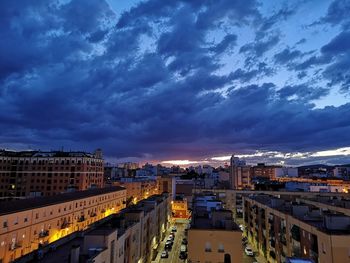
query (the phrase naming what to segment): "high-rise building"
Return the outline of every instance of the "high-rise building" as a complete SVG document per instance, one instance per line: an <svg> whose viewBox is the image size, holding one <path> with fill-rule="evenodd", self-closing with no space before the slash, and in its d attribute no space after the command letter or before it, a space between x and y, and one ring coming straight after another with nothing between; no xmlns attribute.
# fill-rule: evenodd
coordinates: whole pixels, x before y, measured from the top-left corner
<svg viewBox="0 0 350 263"><path fill-rule="evenodd" d="M103 174L104 172L102 154L100 149L93 154L82 152L71 152L53 151L49 152L33 151L24 151L18 152L1 150L0 155L0 197L14 197L37 196L46 196L55 195L66 191L70 189L83 190L95 187L99 188L103 186Z"/></svg>
<svg viewBox="0 0 350 263"><path fill-rule="evenodd" d="M230 188L233 189L251 188L250 166L247 166L245 161L241 160L233 155L232 156L230 160L230 174L229 176Z"/></svg>

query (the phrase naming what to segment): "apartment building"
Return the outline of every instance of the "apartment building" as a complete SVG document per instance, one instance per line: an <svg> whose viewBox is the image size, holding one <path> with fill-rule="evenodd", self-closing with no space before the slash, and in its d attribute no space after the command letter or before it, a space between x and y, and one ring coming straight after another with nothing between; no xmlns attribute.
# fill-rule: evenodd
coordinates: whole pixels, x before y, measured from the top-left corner
<svg viewBox="0 0 350 263"><path fill-rule="evenodd" d="M347 198L348 194L345 192L337 192L333 193L329 192L306 192L274 191L241 190L225 189L194 189L192 193L197 194L212 195L214 199L221 200L223 208L230 210L233 214L234 220L241 225L243 217L243 203L242 199L244 195L255 194L266 194L274 196L294 196L295 198L299 197L304 199L313 200L330 200L328 204L334 204L336 198L341 199ZM343 203L340 204L343 205Z"/></svg>
<svg viewBox="0 0 350 263"><path fill-rule="evenodd" d="M276 177L275 169L278 168L282 168L282 166L268 165L263 164L265 163L259 163L255 166L251 167L251 175L254 179L256 177L270 179L275 179Z"/></svg>
<svg viewBox="0 0 350 263"><path fill-rule="evenodd" d="M251 167L246 165L245 161L241 160L233 155L231 156L230 162L229 185L230 189L234 189L251 188L252 186L251 181L250 168Z"/></svg>
<svg viewBox="0 0 350 263"><path fill-rule="evenodd" d="M170 175L161 175L163 176L158 176L156 177L158 193L162 193L165 192L169 193L170 197L171 195L173 200L175 196L175 189L176 185L175 181L175 177Z"/></svg>
<svg viewBox="0 0 350 263"><path fill-rule="evenodd" d="M246 226L245 233L250 241L258 248L260 253L265 256L269 262L285 262L287 257L296 257L310 259L316 262L323 263L350 262L350 217L333 209L329 205L327 208L318 205L319 203L315 202L311 203L304 199L286 195L282 196L261 195L256 194L243 197L243 206L244 221Z"/></svg>
<svg viewBox="0 0 350 263"><path fill-rule="evenodd" d="M179 196L176 196L175 200L172 201L172 214L173 218L189 218L190 214L189 213L187 199Z"/></svg>
<svg viewBox="0 0 350 263"><path fill-rule="evenodd" d="M121 210L125 207L126 195L126 189L119 187L110 187L108 188L92 189L84 191L80 191L45 197L39 197L14 201L0 202L0 261L6 263L14 260L39 248L43 247L72 233L86 229L93 223Z"/></svg>
<svg viewBox="0 0 350 263"><path fill-rule="evenodd" d="M158 189L157 181L146 178L122 178L120 179L122 180L113 182L112 184L126 188L126 191L127 203L134 203L134 204L143 199L145 199L152 195L158 194L160 193Z"/></svg>
<svg viewBox="0 0 350 263"><path fill-rule="evenodd" d="M68 241L53 251L49 251L41 258L40 262L45 263L57 263L66 262L77 263L82 262L93 263L117 263L121 262L136 263L147 263L152 261L159 251L158 244L165 236L169 223L171 210L170 205L170 198L169 194L166 193L152 196L137 203L136 205L128 207L122 210L117 214L112 215L104 222L87 230L83 236L77 236Z"/></svg>
<svg viewBox="0 0 350 263"><path fill-rule="evenodd" d="M48 196L65 192L69 189L84 190L94 187L103 187L103 162L101 149L92 154L83 152L71 152L55 151L51 152L31 151L25 151L19 152L0 150L0 197Z"/></svg>
<svg viewBox="0 0 350 263"><path fill-rule="evenodd" d="M189 262L205 263L206 262L225 262L229 259L233 262L242 262L243 257L243 252L241 243L242 233L234 222L233 219L232 212L224 209L219 205L212 206L210 205L203 205L203 200L208 200L209 204L213 201L211 197L205 198L205 196L196 196L194 202L194 206L192 214L192 220L190 229L188 231L188 258ZM199 200L197 203L197 197Z"/></svg>

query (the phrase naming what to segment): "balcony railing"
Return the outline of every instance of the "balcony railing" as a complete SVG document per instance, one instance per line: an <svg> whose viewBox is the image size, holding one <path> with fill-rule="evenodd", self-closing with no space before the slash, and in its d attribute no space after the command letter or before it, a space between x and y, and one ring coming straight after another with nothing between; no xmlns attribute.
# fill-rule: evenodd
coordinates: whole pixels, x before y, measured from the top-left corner
<svg viewBox="0 0 350 263"><path fill-rule="evenodd" d="M85 221L85 217L84 216L80 216L77 221L80 222L84 222Z"/></svg>
<svg viewBox="0 0 350 263"><path fill-rule="evenodd" d="M15 250L22 247L22 243L20 242L17 242L10 244L9 249L11 251Z"/></svg>
<svg viewBox="0 0 350 263"><path fill-rule="evenodd" d="M68 221L64 221L61 225L61 229L64 229L68 227L70 223Z"/></svg>
<svg viewBox="0 0 350 263"><path fill-rule="evenodd" d="M39 233L39 237L42 238L49 236L49 230L44 230L40 232Z"/></svg>

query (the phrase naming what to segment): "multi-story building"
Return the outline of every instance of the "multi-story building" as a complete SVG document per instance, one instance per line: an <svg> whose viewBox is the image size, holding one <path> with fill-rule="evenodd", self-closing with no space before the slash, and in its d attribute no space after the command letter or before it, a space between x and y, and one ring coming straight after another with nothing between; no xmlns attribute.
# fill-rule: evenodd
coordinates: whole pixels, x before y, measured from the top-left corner
<svg viewBox="0 0 350 263"><path fill-rule="evenodd" d="M208 211L207 207L203 206L203 196L199 196L200 199L197 203L197 197L195 197L191 226L188 232L188 258L189 262L196 262L200 263L211 262L242 262L242 258L243 254L241 242L242 234L237 225L234 223L231 211L223 209L222 206L218 206ZM208 202L212 201L209 197Z"/></svg>
<svg viewBox="0 0 350 263"><path fill-rule="evenodd" d="M244 195L257 194L266 194L274 196L292 196L296 198L298 197L306 199L311 200L317 199L318 200L326 198L334 198L330 200L333 205L336 201L335 198L343 199L347 198L348 194L345 191L332 193L330 192L304 192L276 191L268 191L246 190L218 189L210 189L212 190L204 189L194 189L193 192L195 194L204 194L207 196L211 195L213 199L220 200L222 203L223 208L230 210L233 214L234 220L239 224L243 223L243 203L242 199ZM338 206L344 207L343 202Z"/></svg>
<svg viewBox="0 0 350 263"><path fill-rule="evenodd" d="M250 171L252 179L253 178L263 178L270 179L272 180L276 178L276 168L283 168L280 166L270 165L266 165L263 163L259 163L255 166L252 166ZM282 170L280 170L280 173L284 171Z"/></svg>
<svg viewBox="0 0 350 263"><path fill-rule="evenodd" d="M103 187L103 162L101 150L98 150L93 154L82 152L63 152L59 151L51 152L31 151L15 152L2 150L0 153L0 197L48 196L64 192L70 189L85 190L94 187Z"/></svg>
<svg viewBox="0 0 350 263"><path fill-rule="evenodd" d="M189 216L189 213L187 199L179 196L176 196L175 200L172 201L172 214L173 218L186 218L186 220Z"/></svg>
<svg viewBox="0 0 350 263"><path fill-rule="evenodd" d="M250 166L247 166L246 163L233 155L231 158L230 163L230 171L229 178L230 188L233 189L252 188L251 176L250 171Z"/></svg>
<svg viewBox="0 0 350 263"><path fill-rule="evenodd" d="M270 262L285 262L287 257L295 257L311 259L315 262L323 263L350 262L349 252L350 250L350 216L340 212L330 206L325 209L325 207L316 202L310 203L307 199L291 197L287 195L283 196L255 195L243 196L244 209L244 220L246 227L245 232L248 238L266 259Z"/></svg>
<svg viewBox="0 0 350 263"><path fill-rule="evenodd" d="M333 176L338 178L349 179L350 177L350 167L342 166L336 166L335 168L334 166L333 172Z"/></svg>
<svg viewBox="0 0 350 263"><path fill-rule="evenodd" d="M117 263L121 262L136 263L142 262L145 263L151 262L159 252L159 243L165 236L166 230L169 226L171 210L170 205L170 198L169 194L165 193L161 195L155 195L141 201L136 205L121 210L118 214L112 215L103 222L85 231L84 235L75 236L54 250L48 251L42 256L40 262L45 263L55 263L68 262L77 263L81 262L94 263Z"/></svg>
<svg viewBox="0 0 350 263"><path fill-rule="evenodd" d="M56 241L74 232L86 229L93 223L121 210L125 207L126 193L126 189L119 187L108 187L110 188L93 189L62 194L54 196L32 198L28 199L3 202L0 203L0 261L5 263L10 262L32 251Z"/></svg>
<svg viewBox="0 0 350 263"><path fill-rule="evenodd" d="M174 199L176 190L175 189L176 186L175 181L175 177L171 176L156 176L157 184L158 193L168 192L172 198L173 199Z"/></svg>
<svg viewBox="0 0 350 263"><path fill-rule="evenodd" d="M278 178L285 177L289 178L293 178L298 177L298 168L292 167L276 167L275 166L274 171L273 179Z"/></svg>
<svg viewBox="0 0 350 263"><path fill-rule="evenodd" d="M152 180L147 178L122 178L120 179L122 180L113 182L113 185L117 185L126 188L127 203L136 203L141 200L147 198L152 195L159 194L157 182L156 180Z"/></svg>

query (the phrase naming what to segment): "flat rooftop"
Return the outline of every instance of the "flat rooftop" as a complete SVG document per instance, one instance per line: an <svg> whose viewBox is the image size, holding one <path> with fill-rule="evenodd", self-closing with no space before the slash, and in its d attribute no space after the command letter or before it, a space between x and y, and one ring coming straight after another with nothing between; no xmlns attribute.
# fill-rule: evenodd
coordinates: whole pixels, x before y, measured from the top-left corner
<svg viewBox="0 0 350 263"><path fill-rule="evenodd" d="M44 151L14 151L0 150L0 157L34 157L32 158L41 157L82 157L95 158L97 157L93 154L87 152L77 151L71 151L67 152L63 151L52 151L48 152Z"/></svg>
<svg viewBox="0 0 350 263"><path fill-rule="evenodd" d="M277 198L274 196L264 195L258 194L260 195L251 195L247 198L249 198L256 201L261 204L263 204L271 208L281 212L292 216L303 222L313 226L319 229L320 231L331 234L350 234L350 226L346 229L341 228L337 229L331 229L325 226L324 220L327 216L336 217L345 217L350 218L344 214L340 213L336 211L322 211L322 214L320 208L316 206L302 202L302 199L298 198L299 203L290 200L286 200L282 198ZM293 208L302 207L308 207L307 213L301 216L293 213ZM320 211L320 214L311 213L316 210Z"/></svg>
<svg viewBox="0 0 350 263"><path fill-rule="evenodd" d="M96 196L113 192L125 190L125 188L118 186L114 186L112 187L91 189L83 191L79 191L67 193L60 194L52 196L31 198L18 200L6 201L0 202L0 215L10 214L13 213L43 207L57 204L86 198Z"/></svg>

